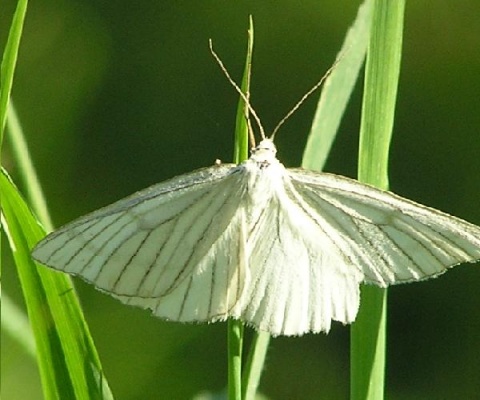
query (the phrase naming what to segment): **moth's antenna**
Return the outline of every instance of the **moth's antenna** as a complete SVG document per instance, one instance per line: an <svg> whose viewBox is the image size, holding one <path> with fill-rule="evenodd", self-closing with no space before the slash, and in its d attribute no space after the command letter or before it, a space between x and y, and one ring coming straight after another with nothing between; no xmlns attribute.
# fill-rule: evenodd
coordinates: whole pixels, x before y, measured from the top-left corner
<svg viewBox="0 0 480 400"><path fill-rule="evenodd" d="M316 84L305 94L302 97L286 115L282 118L273 131L270 137L273 141L275 135L280 128L298 109L306 100L313 93L319 88L330 75L335 68L343 57L342 53L336 60L333 64Z"/></svg>
<svg viewBox="0 0 480 400"><path fill-rule="evenodd" d="M258 116L255 111L251 105L249 100L249 96L244 94L240 88L236 83L231 77L223 63L213 48L212 40L209 38L209 45L211 53L215 60L226 77L230 83L235 89L244 101L250 114L252 115L255 121L259 128L262 139L266 138L265 132L263 127ZM255 144L255 140L250 120L247 114L247 121L249 129L249 132L251 143Z"/></svg>

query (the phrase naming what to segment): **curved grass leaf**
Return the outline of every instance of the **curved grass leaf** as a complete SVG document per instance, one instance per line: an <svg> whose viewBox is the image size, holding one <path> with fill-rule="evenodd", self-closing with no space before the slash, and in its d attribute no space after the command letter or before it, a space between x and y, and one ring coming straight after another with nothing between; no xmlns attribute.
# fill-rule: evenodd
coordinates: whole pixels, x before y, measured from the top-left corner
<svg viewBox="0 0 480 400"><path fill-rule="evenodd" d="M369 37L371 21L371 0L366 0L359 8L356 18L347 33L341 49L337 56L342 58L325 81L313 120L303 157L302 166L311 170L322 171L335 138L343 115L353 90L365 58Z"/></svg>
<svg viewBox="0 0 480 400"><path fill-rule="evenodd" d="M17 268L36 344L38 362L45 399L112 399L111 394L101 368L100 362L87 326L83 317L76 295L69 278L63 274L56 273L34 263L30 256L30 250L46 233L34 217L5 170L0 173L0 190L2 197L2 226L7 235Z"/></svg>

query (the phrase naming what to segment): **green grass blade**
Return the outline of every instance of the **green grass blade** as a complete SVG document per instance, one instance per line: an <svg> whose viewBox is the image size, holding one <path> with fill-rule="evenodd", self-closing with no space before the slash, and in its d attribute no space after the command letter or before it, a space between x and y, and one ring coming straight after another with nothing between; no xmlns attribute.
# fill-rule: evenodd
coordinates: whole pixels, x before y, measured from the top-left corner
<svg viewBox="0 0 480 400"><path fill-rule="evenodd" d="M244 329L242 321L234 319L229 319L228 322L228 393L228 400L241 400L241 389L242 364L243 337Z"/></svg>
<svg viewBox="0 0 480 400"><path fill-rule="evenodd" d="M7 41L4 51L1 65L0 78L0 148L3 141L3 134L6 123L8 104L10 96L18 53L28 2L27 0L19 0L14 14Z"/></svg>
<svg viewBox="0 0 480 400"><path fill-rule="evenodd" d="M14 158L19 166L18 171L22 180L26 192L26 196L34 211L45 228L49 231L53 230L53 225L50 218L46 202L34 167L28 149L24 134L18 117L16 113L13 101L11 101L9 105L7 122L8 132L10 139L10 145Z"/></svg>
<svg viewBox="0 0 480 400"><path fill-rule="evenodd" d="M35 265L30 256L30 250L45 234L4 169L0 175L0 190L2 194L2 224L7 235L14 258L25 299L29 318L35 338L38 362L45 399L71 398L84 399L111 399L112 396L102 372L100 363L71 282L67 276L51 271L44 267Z"/></svg>
<svg viewBox="0 0 480 400"><path fill-rule="evenodd" d="M371 0L366 0L359 8L355 21L348 31L339 54L341 60L326 80L319 100L303 157L302 166L311 170L322 171L334 140L344 112L349 100L365 58L371 23Z"/></svg>
<svg viewBox="0 0 480 400"><path fill-rule="evenodd" d="M101 368L95 348L82 315L69 278L35 265L30 256L30 250L46 233L33 216L6 172L2 170L0 177L0 189L2 204L2 228L6 233L17 268L20 281L35 342L35 350L39 367L45 399L73 398L92 399L108 399L112 397L102 373ZM0 128L2 135L6 120L13 77L28 1L20 0L18 4L12 22L1 66L0 109ZM35 175L18 122L13 114L8 115L9 131L14 133L11 140L19 170L23 172L26 187L40 187L34 184ZM7 313L2 322L13 325L18 322L18 318L14 318L12 313Z"/></svg>
<svg viewBox="0 0 480 400"><path fill-rule="evenodd" d="M249 352L242 381L242 400L255 400L257 389L259 385L260 379L262 373L270 339L270 334L266 332L255 332Z"/></svg>
<svg viewBox="0 0 480 400"><path fill-rule="evenodd" d="M38 361L45 393L61 392L62 396L70 396L72 391L76 395L85 397L88 393L95 398L111 398L106 379L102 374L99 360L69 277L58 274L41 267L37 270L30 258L30 250L46 233L39 226L13 185L9 187L6 179L2 188L2 206L5 216L5 226L9 226L9 233L17 232L9 236L11 246L16 263L32 327L39 351ZM51 225L45 203L19 122L10 102L8 117L8 131L14 156L31 202L44 223L51 229ZM41 327L55 321L55 330L46 331ZM8 200L17 197L17 200L11 200L9 209ZM41 230L31 230L36 226ZM50 352L49 356L45 356L44 352ZM45 311L39 313L38 307ZM39 341L44 345L39 348ZM46 334L51 340L45 338Z"/></svg>
<svg viewBox="0 0 480 400"><path fill-rule="evenodd" d="M228 323L228 398L231 400L240 400L242 393L242 361L243 339L244 328L243 323L239 320L230 319ZM249 114L245 102L240 95L239 103L237 108L234 151L234 162L238 164L248 158L248 125L245 117ZM253 50L253 44L254 34L252 17L250 17L249 23L247 52L245 65L241 88L242 92L249 98L249 91Z"/></svg>
<svg viewBox="0 0 480 400"><path fill-rule="evenodd" d="M37 356L44 395L46 399L62 398L62 396L73 397L73 390L72 383L65 371L67 370L65 362L60 356L61 352L60 340L55 329L50 332L50 327L53 317L48 307L44 307L47 302L46 295L38 271L30 257L29 250L36 240L41 238L44 233L32 217L28 218L28 209L3 170L0 176L0 190L2 194L2 225L8 237L13 254L22 288L29 317L36 341Z"/></svg>
<svg viewBox="0 0 480 400"><path fill-rule="evenodd" d="M388 189L388 158L393 126L401 57L404 9L405 1L375 0L375 5L372 23L372 32L365 73L365 84L361 128L358 179L363 182L373 184L383 189Z"/></svg>
<svg viewBox="0 0 480 400"><path fill-rule="evenodd" d="M383 189L388 189L388 154L392 132L401 56L404 11L405 1L375 0L372 19L372 29L367 57L360 138L358 177L360 181L372 184ZM376 400L384 398L386 328L386 290L373 287L362 287L361 297L362 301L357 320L351 327L351 400L363 399Z"/></svg>
<svg viewBox="0 0 480 400"><path fill-rule="evenodd" d="M249 142L247 118L249 112L244 100L240 97L237 108L236 119L234 154L233 161L236 163L240 163L249 158ZM249 92L251 77L251 72L253 52L254 35L253 20L250 15L249 24L247 48L247 52L243 75L241 86L242 91L246 94L248 100L249 98Z"/></svg>

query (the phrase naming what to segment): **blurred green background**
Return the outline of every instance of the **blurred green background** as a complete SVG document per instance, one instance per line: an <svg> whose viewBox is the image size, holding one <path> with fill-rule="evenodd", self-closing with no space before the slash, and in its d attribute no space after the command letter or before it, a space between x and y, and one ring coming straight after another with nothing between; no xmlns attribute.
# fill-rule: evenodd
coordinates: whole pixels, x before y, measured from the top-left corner
<svg viewBox="0 0 480 400"><path fill-rule="evenodd" d="M331 65L360 2L343 0L313 1L151 1L45 0L30 2L12 95L46 194L56 226L153 183L213 163L215 159L231 161L237 96L208 53L209 37L236 81L240 81L245 54L248 14L253 14L256 32L251 100L268 132ZM480 224L480 1L476 0L409 2L406 8L403 58L391 161L391 188L395 192ZM475 399L480 391L480 265L460 266L437 280L391 288L389 295L389 327L386 396L390 399ZM117 399L189 399L203 391L220 392L226 384L226 324L186 325L165 322L151 317L148 312L122 305L81 282L76 283L108 380ZM273 339L259 390L271 399L347 399L349 390L349 328L335 323L330 334L309 335L299 338ZM36 364L2 331L2 397L6 400L42 398ZM362 83L358 84L325 170L355 177ZM277 136L278 155L286 166L299 166L315 106L313 98L296 113ZM20 289L9 255L3 257L3 290L22 306ZM15 3L11 0L2 1L0 17L0 43L4 44ZM17 172L6 141L2 162L15 177Z"/></svg>

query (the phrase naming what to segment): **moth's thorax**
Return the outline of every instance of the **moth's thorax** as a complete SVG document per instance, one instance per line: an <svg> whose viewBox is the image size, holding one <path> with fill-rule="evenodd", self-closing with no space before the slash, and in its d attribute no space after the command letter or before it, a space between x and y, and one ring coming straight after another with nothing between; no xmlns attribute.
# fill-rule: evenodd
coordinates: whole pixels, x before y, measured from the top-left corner
<svg viewBox="0 0 480 400"><path fill-rule="evenodd" d="M284 174L285 169L276 157L276 147L271 139L265 139L260 142L258 146L252 149L250 158L247 161L245 165L249 176L249 184L250 188L253 186L261 185L267 188L276 181L281 180Z"/></svg>
<svg viewBox="0 0 480 400"><path fill-rule="evenodd" d="M250 211L254 213L259 210L262 210L283 188L286 171L284 166L280 163L276 157L276 149L273 143L270 139L264 139L256 148L252 150L252 155L244 164L247 177L247 188L249 201Z"/></svg>
<svg viewBox="0 0 480 400"><path fill-rule="evenodd" d="M267 138L262 140L253 150L252 148L250 160L260 164L264 164L267 166L272 163L277 162L278 164L278 160L276 158L276 148L272 140Z"/></svg>

